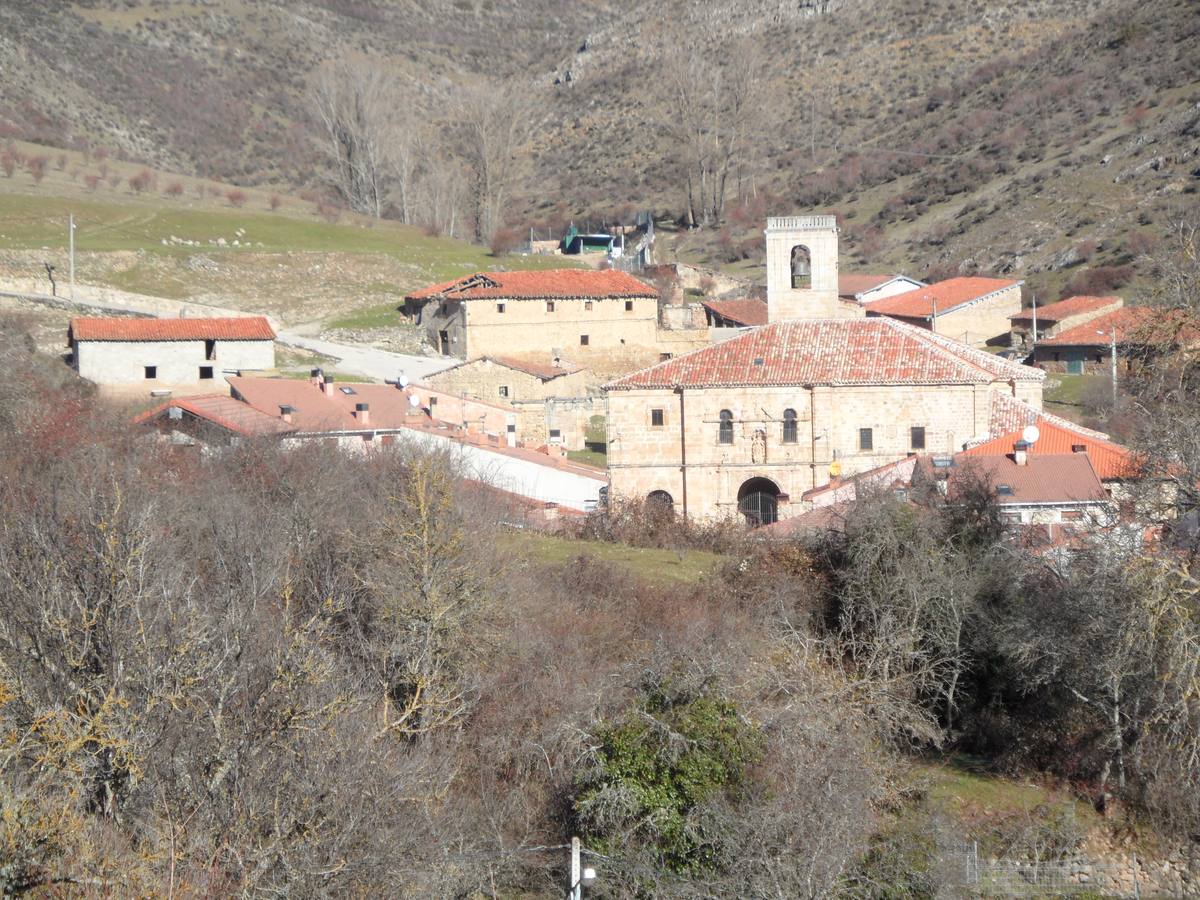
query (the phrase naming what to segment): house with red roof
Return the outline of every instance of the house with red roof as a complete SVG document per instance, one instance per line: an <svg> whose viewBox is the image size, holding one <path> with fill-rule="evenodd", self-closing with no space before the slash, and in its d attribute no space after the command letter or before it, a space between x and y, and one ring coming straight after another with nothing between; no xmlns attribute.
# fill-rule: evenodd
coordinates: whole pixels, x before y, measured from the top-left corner
<svg viewBox="0 0 1200 900"><path fill-rule="evenodd" d="M840 273L838 279L839 296L843 301L865 304L926 286L924 282L902 275L871 274L861 273Z"/></svg>
<svg viewBox="0 0 1200 900"><path fill-rule="evenodd" d="M443 355L465 359L493 355L551 357L575 360L637 351L654 353L658 340L658 291L627 273L618 270L558 269L554 270L477 273L417 290L405 297L404 313L424 328L431 344Z"/></svg>
<svg viewBox="0 0 1200 900"><path fill-rule="evenodd" d="M1010 317L1021 312L1021 281L970 276L954 278L910 290L866 304L867 315L888 317L938 333L973 346L1009 341Z"/></svg>
<svg viewBox="0 0 1200 900"><path fill-rule="evenodd" d="M758 525L806 511L801 495L838 477L849 478L917 452L955 453L971 440L992 436L992 395L1003 394L1039 410L1044 373L886 316L854 319L792 319L767 324L724 342L640 370L606 385L609 476L614 495L661 500L698 519L740 516Z"/></svg>
<svg viewBox="0 0 1200 900"><path fill-rule="evenodd" d="M1027 308L1010 317L1011 346L1029 351L1039 341L1055 338L1062 333L1122 307L1123 299L1116 296L1081 296L1071 297L1055 303Z"/></svg>
<svg viewBox="0 0 1200 900"><path fill-rule="evenodd" d="M419 385L338 382L317 372L307 381L280 378L230 377L231 395L169 400L137 417L135 423L177 446L192 447L202 453L211 453L244 440L257 439L277 440L287 447L299 448L317 442L331 443L348 452L382 452L394 448L442 454L458 476L543 504L553 504L581 512L595 508L608 481L603 471L571 462L553 447L523 447L516 439L515 415L511 409L451 395Z"/></svg>
<svg viewBox="0 0 1200 900"><path fill-rule="evenodd" d="M229 376L244 371L272 370L275 366L274 343L276 335L268 320L262 316L240 317L196 318L77 317L71 319L68 334L72 365L82 377L99 385L139 385L151 390L197 384L223 386Z"/></svg>
<svg viewBox="0 0 1200 900"><path fill-rule="evenodd" d="M1200 336L1188 317L1149 307L1120 307L1060 332L1048 339L1039 341L1034 351L1033 364L1048 371L1070 374L1109 374L1116 369L1127 371L1138 361L1173 348L1200 346ZM1114 367L1113 352L1115 347L1117 360Z"/></svg>

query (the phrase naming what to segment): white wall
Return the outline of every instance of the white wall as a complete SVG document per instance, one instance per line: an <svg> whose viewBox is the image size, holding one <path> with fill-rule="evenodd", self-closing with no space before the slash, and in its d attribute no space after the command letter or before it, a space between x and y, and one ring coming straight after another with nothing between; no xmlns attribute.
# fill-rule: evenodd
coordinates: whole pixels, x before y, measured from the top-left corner
<svg viewBox="0 0 1200 900"><path fill-rule="evenodd" d="M123 384L178 385L201 383L200 366L213 366L214 386L225 387L224 374L235 374L240 370L258 370L275 368L274 341L216 341L214 361L205 360L205 342L201 341L77 341L75 351L75 366L81 376L98 384L111 385ZM157 366L157 378L150 380L145 377L145 366Z"/></svg>

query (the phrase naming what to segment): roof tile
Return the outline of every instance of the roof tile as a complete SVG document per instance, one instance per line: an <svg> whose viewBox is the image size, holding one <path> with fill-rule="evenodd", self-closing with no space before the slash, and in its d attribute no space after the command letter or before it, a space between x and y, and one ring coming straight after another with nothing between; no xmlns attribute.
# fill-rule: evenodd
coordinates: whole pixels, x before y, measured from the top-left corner
<svg viewBox="0 0 1200 900"><path fill-rule="evenodd" d="M1036 308L1036 316L1039 323L1048 322L1059 322L1070 317L1086 313L1107 311L1111 307L1120 307L1123 302L1122 298L1115 296L1085 296L1081 295ZM1030 307L1008 318L1014 322L1032 322L1035 311Z"/></svg>
<svg viewBox="0 0 1200 900"><path fill-rule="evenodd" d="M798 385L807 384L882 384L989 383L1002 379L1042 381L1046 375L1039 370L1020 365L913 326L885 318L862 319L798 320L769 324L725 342L674 358L607 384L606 389L668 388L680 385L694 387Z"/></svg>
<svg viewBox="0 0 1200 900"><path fill-rule="evenodd" d="M71 319L69 334L75 341L182 341L205 340L274 340L276 335L266 317L260 316L240 317L184 318L76 317Z"/></svg>
<svg viewBox="0 0 1200 900"><path fill-rule="evenodd" d="M514 271L478 273L424 288L407 295L407 299L418 300L444 296L450 298L470 300L480 299L619 298L655 298L658 294L653 288L621 270L556 269L536 271Z"/></svg>
<svg viewBox="0 0 1200 900"><path fill-rule="evenodd" d="M1001 290L1021 284L1021 281L979 277L962 277L950 279L874 301L866 305L867 310L872 314L913 318L929 318L934 314L935 304L938 315L951 311L960 306Z"/></svg>

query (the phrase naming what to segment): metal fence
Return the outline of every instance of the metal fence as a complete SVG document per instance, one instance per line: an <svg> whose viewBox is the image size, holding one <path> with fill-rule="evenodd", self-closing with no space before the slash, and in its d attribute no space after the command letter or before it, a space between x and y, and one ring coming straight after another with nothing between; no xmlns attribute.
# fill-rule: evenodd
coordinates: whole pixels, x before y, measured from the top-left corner
<svg viewBox="0 0 1200 900"><path fill-rule="evenodd" d="M940 855L942 864L940 873L945 889L954 896L1009 898L1032 898L1089 896L1142 898L1145 886L1139 878L1136 856L1132 867L1116 864L1100 864L1081 859L1065 859L1046 861L1007 859L980 859L977 844L942 849Z"/></svg>

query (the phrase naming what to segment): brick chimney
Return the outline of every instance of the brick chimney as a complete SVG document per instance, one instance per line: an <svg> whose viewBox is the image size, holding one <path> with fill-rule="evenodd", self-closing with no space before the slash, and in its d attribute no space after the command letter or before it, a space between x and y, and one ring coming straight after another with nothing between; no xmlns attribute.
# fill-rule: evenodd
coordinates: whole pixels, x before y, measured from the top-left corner
<svg viewBox="0 0 1200 900"><path fill-rule="evenodd" d="M369 409L369 403L365 402L356 403L355 412L356 417L363 426L368 425L370 420Z"/></svg>
<svg viewBox="0 0 1200 900"><path fill-rule="evenodd" d="M311 384L318 386L322 384L323 373L321 368L318 367L311 369L309 380Z"/></svg>
<svg viewBox="0 0 1200 900"><path fill-rule="evenodd" d="M1021 439L1014 444L1014 462L1019 466L1023 466L1027 465L1028 457L1028 451L1031 444Z"/></svg>
<svg viewBox="0 0 1200 900"><path fill-rule="evenodd" d="M322 388L324 393L327 397L333 397L335 389L334 386L334 378L330 375L324 375L323 378Z"/></svg>
<svg viewBox="0 0 1200 900"><path fill-rule="evenodd" d="M279 406L280 416L285 423L291 424L293 420L293 415L296 409L290 405L285 404Z"/></svg>

